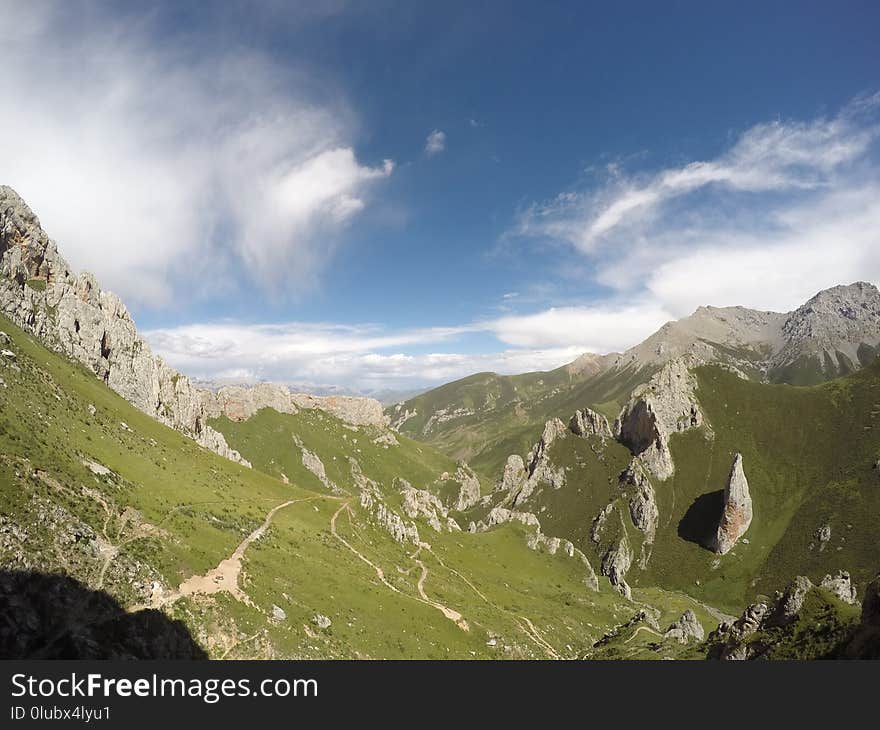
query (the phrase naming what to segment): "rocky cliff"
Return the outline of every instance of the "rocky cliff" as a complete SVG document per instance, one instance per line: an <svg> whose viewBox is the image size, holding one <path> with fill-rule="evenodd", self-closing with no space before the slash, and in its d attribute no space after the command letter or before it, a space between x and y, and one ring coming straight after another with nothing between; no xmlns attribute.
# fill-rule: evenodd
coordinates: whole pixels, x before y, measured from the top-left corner
<svg viewBox="0 0 880 730"><path fill-rule="evenodd" d="M319 408L355 426L387 426L388 421L378 400L349 396L316 396L292 393L284 385L260 384L251 387L225 386L216 392L198 387L154 354L139 333L123 302L114 293L102 291L93 275L87 272L75 275L26 203L10 187L0 185L0 311L51 348L80 362L121 396L147 414L189 436L208 449L237 462L251 466L238 452L229 447L223 435L208 425L207 420L223 414L236 421L244 420L266 406L284 413L296 413L298 409Z"/></svg>
<svg viewBox="0 0 880 730"><path fill-rule="evenodd" d="M195 387L188 379L151 352L149 345L141 338L126 307L116 295L101 290L91 273L74 275L52 241L43 230L38 219L19 196L10 187L0 186L0 310L22 328L32 333L51 348L80 362L124 398L145 413L193 438L202 445L230 459L247 464L240 454L229 447L222 435L206 424L210 414L210 394Z"/></svg>
<svg viewBox="0 0 880 730"><path fill-rule="evenodd" d="M683 356L669 362L644 385L637 388L615 422L614 431L619 441L630 449L634 456L638 456L653 475L662 481L674 474L674 466L669 446L669 439L672 434L702 425L704 419L696 397L696 379L689 369L701 362L691 356Z"/></svg>
<svg viewBox="0 0 880 730"><path fill-rule="evenodd" d="M295 414L300 410L318 409L329 413L347 423L357 426L373 426L384 428L388 426L388 420L379 401L371 398L356 396L317 396L292 392L284 385L269 383L262 383L251 386L222 386L214 392L206 392L207 406L212 416L226 415L231 421L245 421L262 408L271 408L281 413Z"/></svg>

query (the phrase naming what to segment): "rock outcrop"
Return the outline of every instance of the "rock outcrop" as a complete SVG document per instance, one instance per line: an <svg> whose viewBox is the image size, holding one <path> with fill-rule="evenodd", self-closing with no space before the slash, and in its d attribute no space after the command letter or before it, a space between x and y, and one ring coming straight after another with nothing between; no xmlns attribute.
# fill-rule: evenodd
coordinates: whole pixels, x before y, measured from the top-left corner
<svg viewBox="0 0 880 730"><path fill-rule="evenodd" d="M288 390L285 386L265 383L261 383L249 387L237 386L225 386L218 389L214 400L211 404L216 415L225 414L230 420L238 422L247 420L257 413L261 408L271 408L281 413L295 414L298 410L292 401Z"/></svg>
<svg viewBox="0 0 880 730"><path fill-rule="evenodd" d="M734 458L728 478L724 496L724 506L720 521L710 547L715 553L724 554L728 553L747 530L751 522L753 514L752 501L749 491L748 482L744 473L741 454L737 453Z"/></svg>
<svg viewBox="0 0 880 730"><path fill-rule="evenodd" d="M627 536L623 535L607 550L602 559L601 566L601 574L608 577L612 585L627 599L631 599L631 590L624 578L632 563L632 551Z"/></svg>
<svg viewBox="0 0 880 730"><path fill-rule="evenodd" d="M621 475L619 481L619 486L629 497L629 510L633 525L645 535L645 542L653 543L659 518L659 514L654 489L649 479L637 461L633 461Z"/></svg>
<svg viewBox="0 0 880 730"><path fill-rule="evenodd" d="M318 409L331 414L345 422L357 426L372 426L384 428L388 427L389 421L380 402L372 398L357 396L316 396L308 394L290 393L291 403L296 407L304 409Z"/></svg>
<svg viewBox="0 0 880 730"><path fill-rule="evenodd" d="M414 488L409 482L403 479L396 479L395 484L400 492L402 500L401 508L405 515L411 518L420 518L425 519L429 526L437 532L442 532L444 528L450 531L461 531L460 526L450 517L446 508L437 496L428 491Z"/></svg>
<svg viewBox="0 0 880 730"><path fill-rule="evenodd" d="M301 459L303 466L315 476L327 490L335 494L340 494L345 492L330 479L326 473L325 465L318 455L307 449L303 443L298 437L294 436L294 442L296 446L301 452Z"/></svg>
<svg viewBox="0 0 880 730"><path fill-rule="evenodd" d="M58 252L56 245L41 228L39 220L11 188L0 185L0 310L19 326L36 336L47 346L78 361L134 406L165 424L181 431L202 445L228 458L249 465L238 453L229 447L222 435L207 425L212 394L197 388L186 378L152 353L149 346L139 334L131 317L121 300L114 294L102 291L91 273L75 276Z"/></svg>
<svg viewBox="0 0 880 730"><path fill-rule="evenodd" d="M569 428L572 433L580 437L597 436L604 438L614 438L607 419L602 415L589 408L585 408L575 412L569 422Z"/></svg>
<svg viewBox="0 0 880 730"><path fill-rule="evenodd" d="M855 658L869 658L875 651L880 653L880 624L876 632L867 627L864 619L868 597L863 605L863 623L854 631L847 619L828 614L819 622L802 620L807 599L817 589L806 576L796 576L782 592L777 592L771 602L759 601L749 606L740 617L732 622L723 622L708 636L709 658L743 660L772 657L780 646L786 651L809 652L811 644L809 633L816 630L820 638L815 658L830 658L840 656ZM848 574L841 572L834 576L826 576L823 587L830 590L839 600L848 603L854 599L849 591L851 587ZM839 644L827 643L836 630Z"/></svg>
<svg viewBox="0 0 880 730"><path fill-rule="evenodd" d="M479 479L470 467L465 462L459 462L454 478L459 482L460 487L455 499L451 506L452 509L458 511L464 511L476 505L481 500L481 487Z"/></svg>
<svg viewBox="0 0 880 730"><path fill-rule="evenodd" d="M664 638L671 638L676 640L682 644L686 644L693 640L698 641L702 641L705 635L703 627L693 610L687 609L684 613L677 621L670 625L664 634Z"/></svg>
<svg viewBox="0 0 880 730"><path fill-rule="evenodd" d="M477 522L471 522L468 529L469 532L483 532L495 526L510 522L518 522L527 526L541 527L537 518L533 513L507 509L506 507L496 506L490 510L485 518Z"/></svg>
<svg viewBox="0 0 880 730"><path fill-rule="evenodd" d="M526 460L527 468L527 476L518 491L511 495L513 506L518 506L524 503L531 495L540 483L545 483L557 490L565 485L565 474L564 469L554 467L549 456L549 449L556 440L565 437L569 432L565 424L558 417L546 421L541 438L531 449Z"/></svg>
<svg viewBox="0 0 880 730"><path fill-rule="evenodd" d="M828 574L824 576L819 586L829 591L842 601L851 605L855 605L858 603L856 589L852 582L849 572L845 571L839 571L834 575Z"/></svg>
<svg viewBox="0 0 880 730"><path fill-rule="evenodd" d="M692 357L682 357L669 362L644 385L637 388L615 422L614 434L634 455L639 457L654 476L663 481L674 474L674 466L669 446L669 438L674 433L700 426L704 420L696 395L697 380L689 370L700 362Z"/></svg>
<svg viewBox="0 0 880 730"><path fill-rule="evenodd" d="M231 421L245 421L264 408L271 408L281 413L296 414L300 409L307 410L317 409L328 413L353 426L372 426L385 429L388 425L388 421L379 402L372 398L357 396L318 396L291 392L287 386L270 383L259 383L251 386L222 386L214 393L206 390L207 406L212 416L226 415ZM388 445L397 445L396 440L385 439Z"/></svg>
<svg viewBox="0 0 880 730"><path fill-rule="evenodd" d="M505 466L502 479L497 488L500 491L506 492L508 495L515 496L522 488L528 476L523 459L517 454L508 456Z"/></svg>
<svg viewBox="0 0 880 730"><path fill-rule="evenodd" d="M806 576L796 576L781 594L777 596L776 605L771 617L771 623L775 625L783 625L791 622L797 617L802 608L807 595L814 587L812 582Z"/></svg>

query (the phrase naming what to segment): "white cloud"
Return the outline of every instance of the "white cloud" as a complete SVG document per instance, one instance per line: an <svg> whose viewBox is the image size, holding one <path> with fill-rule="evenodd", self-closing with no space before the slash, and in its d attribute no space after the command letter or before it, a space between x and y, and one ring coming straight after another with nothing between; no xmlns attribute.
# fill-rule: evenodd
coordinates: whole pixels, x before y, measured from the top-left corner
<svg viewBox="0 0 880 730"><path fill-rule="evenodd" d="M603 352L622 349L646 337L670 317L647 304L611 304L600 307L565 307L525 316L509 316L462 325L391 331L375 325L341 325L330 323L247 324L228 322L184 325L144 333L153 348L175 367L196 378L217 379L264 380L280 382L334 384L365 390L438 384L484 370L507 374L556 368L573 360L586 351ZM475 353L455 351L464 335L482 334L484 351Z"/></svg>
<svg viewBox="0 0 880 730"><path fill-rule="evenodd" d="M505 316L485 324L499 340L513 346L527 348L579 348L581 353L587 351L604 353L625 349L645 338L671 318L668 312L651 303L622 304L609 303L595 306L577 306L553 308L530 315Z"/></svg>
<svg viewBox="0 0 880 730"><path fill-rule="evenodd" d="M677 199L705 190L730 197L738 193L759 193L821 191L838 185L841 171L864 156L880 133L876 112L880 102L880 94L855 100L832 119L821 118L810 122L775 122L757 125L746 131L729 150L714 160L693 162L678 168L670 168L651 175L624 176L616 165L609 168L609 179L606 185L585 193L565 191L549 202L531 205L520 217L516 233L528 236L539 236L566 241L585 253L593 252L604 244L617 245L622 239L654 235L664 208Z"/></svg>
<svg viewBox="0 0 880 730"><path fill-rule="evenodd" d="M514 235L554 240L570 246L575 255L589 263L591 282L610 289L613 301L629 298L676 317L688 315L699 305L740 305L788 312L821 289L858 280L880 281L880 171L875 146L880 133L880 93L854 100L833 117L803 122L774 122L751 127L714 160L695 162L649 175L626 176L617 165L610 169L608 182L591 191L564 191L548 203L532 205L521 217Z"/></svg>
<svg viewBox="0 0 880 730"><path fill-rule="evenodd" d="M446 133L440 130L434 130L426 137L425 152L430 156L437 154L444 151L446 146Z"/></svg>
<svg viewBox="0 0 880 730"><path fill-rule="evenodd" d="M0 33L0 61L5 69L4 94L16 110L0 116L0 137L3 141L2 182L12 185L31 205L73 266L93 270L102 282L134 304L169 304L172 298L239 285L242 271L260 286L300 290L311 285L332 251L336 233L367 205L372 187L394 169L389 161L374 167L358 163L352 145L355 124L343 100L290 68L281 67L259 52L239 47L199 46L197 37L158 36L147 20L108 21L105 7L33 3L6 7Z"/></svg>

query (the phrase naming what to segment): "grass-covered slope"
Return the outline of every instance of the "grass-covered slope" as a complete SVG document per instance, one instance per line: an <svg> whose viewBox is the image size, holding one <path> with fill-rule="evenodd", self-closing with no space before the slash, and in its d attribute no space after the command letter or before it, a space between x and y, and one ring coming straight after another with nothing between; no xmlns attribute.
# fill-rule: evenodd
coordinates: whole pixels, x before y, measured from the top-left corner
<svg viewBox="0 0 880 730"><path fill-rule="evenodd" d="M799 573L819 582L825 574L847 569L860 590L880 569L880 468L880 363L876 362L853 374L821 385L805 387L763 384L745 380L722 368L709 366L697 369L698 398L708 425L673 435L670 445L676 468L673 476L665 481L652 480L660 516L653 544L646 544L644 536L634 525L618 478L631 457L625 448L610 439L566 437L554 442L548 452L552 465L565 468L565 486L559 489L543 483L520 508L537 514L546 533L572 539L597 565L609 547L625 536L635 557L625 579L634 586L680 590L723 610L737 613L758 594L769 594ZM731 552L720 557L705 547L719 520L728 473L736 452L741 452L753 502L754 516L748 531ZM591 525L601 509L614 503L599 539L591 540Z"/></svg>
<svg viewBox="0 0 880 730"><path fill-rule="evenodd" d="M295 462L296 450L284 450L229 426L226 430L261 468L247 469L208 452L130 406L83 368L49 351L2 318L0 328L9 335L0 370L0 569L63 573L112 596L131 611L152 605L183 621L212 657L379 657L540 658L580 656L616 625L630 620L634 609L603 581L598 594L587 587L582 563L559 552L554 556L527 548L523 527L507 525L483 534L436 532L418 519L422 545L395 542L364 507L334 463L352 455L390 499L394 489L388 482L399 470L419 488L451 468L452 462L406 440L388 450L316 411L282 419L269 411L245 425L288 442L291 429L322 456L329 477L339 482L340 493L332 493ZM690 599L680 595L658 595L662 621L673 621ZM290 484L259 470L283 472Z"/></svg>
<svg viewBox="0 0 880 730"><path fill-rule="evenodd" d="M650 368L611 369L598 373L589 369L576 373L567 366L548 372L509 376L481 373L445 385L385 410L402 434L431 445L457 459L465 459L474 468L491 479L498 479L508 456L513 453L526 453L539 436L546 421L553 417L567 418L577 409L588 405L613 420L635 386L647 380L653 372Z"/></svg>
<svg viewBox="0 0 880 730"><path fill-rule="evenodd" d="M880 472L874 467L880 456L880 363L876 362L850 376L818 386L765 385L742 380L718 368L703 368L698 371L700 402L712 431L693 431L674 436L671 445L676 465L676 475L656 488L662 522L650 567L641 580L687 589L729 606L744 603L755 591L768 593L800 572L815 580L840 568L850 571L857 586L863 586L879 569ZM693 542L692 523L698 527L717 516L717 491L723 490L734 452L740 451L753 500L754 517L745 538L730 554L718 558ZM819 539L820 528L831 528L828 542Z"/></svg>
<svg viewBox="0 0 880 730"><path fill-rule="evenodd" d="M397 478L406 480L414 486L448 496L461 486L454 476L459 466L454 460L429 446L400 436L393 436L384 430L368 426L354 427L319 409L304 409L295 414L283 414L266 407L247 420L234 422L225 416L211 421L210 425L222 433L229 443L258 469L270 475L312 488L321 489L325 487L318 477L303 464L303 448L319 457L324 467L327 478L341 489L354 493L357 487L352 478L349 457L354 457L365 474L378 482L390 485ZM482 489L489 490L488 482ZM440 479L445 474L450 478Z"/></svg>

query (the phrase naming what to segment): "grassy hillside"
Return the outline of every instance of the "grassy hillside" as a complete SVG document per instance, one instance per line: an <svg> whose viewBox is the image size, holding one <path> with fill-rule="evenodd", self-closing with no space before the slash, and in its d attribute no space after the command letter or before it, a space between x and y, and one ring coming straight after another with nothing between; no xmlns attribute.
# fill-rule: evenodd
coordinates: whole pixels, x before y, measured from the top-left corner
<svg viewBox="0 0 880 730"><path fill-rule="evenodd" d="M508 525L484 534L436 532L419 520L422 547L398 543L362 508L340 463L352 455L393 502L392 478L403 475L419 487L431 484L454 463L408 440L387 449L324 414L310 411L286 418L267 410L245 424L224 424L224 430L259 468L249 469L220 458L134 409L81 367L49 351L2 318L0 328L11 337L0 368L0 567L64 573L113 596L130 611L152 605L183 621L212 657L482 657L537 658L582 656L601 635L631 618L635 606L622 600L603 579L599 594L586 587L584 567L577 559L527 549L524 528ZM331 493L296 461L292 433L319 455L341 492ZM664 621L672 621L690 601L686 596L645 592L638 600L655 599ZM237 578L220 570L235 562L238 547L241 571ZM317 613L331 620L322 629Z"/></svg>
<svg viewBox="0 0 880 730"><path fill-rule="evenodd" d="M617 442L569 437L554 442L549 452L552 464L566 468L566 485L557 491L545 484L522 507L537 514L545 531L574 540L595 562L612 543L625 534L635 557L626 581L635 586L654 586L686 592L723 610L737 612L759 593L769 594L799 573L819 582L824 574L848 569L860 588L880 570L876 517L880 512L880 423L880 363L876 362L850 376L817 386L768 385L744 380L718 367L704 367L697 370L699 400L709 426L674 435L670 444L677 470L669 480L653 483L660 516L656 536L644 569L638 564L644 537L632 524L627 503L616 484L630 456ZM744 538L728 555L718 556L703 546L719 520L728 473L735 453L740 451L753 500L754 518ZM607 503L615 504L600 542L594 545L589 536L592 520ZM830 529L830 540L819 540L822 527Z"/></svg>
<svg viewBox="0 0 880 730"><path fill-rule="evenodd" d="M573 375L566 366L549 372L510 376L482 373L442 386L385 410L394 422L408 414L414 414L402 421L399 429L402 434L429 444L457 459L465 459L474 468L493 481L499 477L508 456L514 453L525 454L540 435L545 422L552 417L568 418L575 410L588 405L605 414L612 422L635 386L650 379L651 369L624 369L595 374L589 370Z"/></svg>
<svg viewBox="0 0 880 730"><path fill-rule="evenodd" d="M672 449L677 469L675 476L656 490L664 529L659 532L651 567L642 581L658 581L670 587L680 587L703 576L696 592L726 605L742 604L754 591L769 593L799 572L816 580L840 567L850 571L856 584L862 586L880 569L876 517L880 512L880 473L873 467L880 457L880 365L876 362L853 375L818 386L763 385L742 380L716 368L700 368L698 397L715 436L708 439L706 432L690 432L673 437ZM722 489L735 451L741 452L754 504L754 517L743 545L719 559L680 535L685 516L701 509L697 501ZM821 527L830 526L831 538L825 545L816 537ZM706 516L714 517L710 503Z"/></svg>

